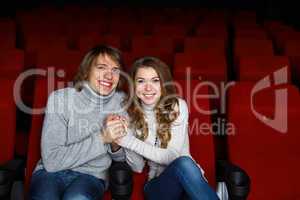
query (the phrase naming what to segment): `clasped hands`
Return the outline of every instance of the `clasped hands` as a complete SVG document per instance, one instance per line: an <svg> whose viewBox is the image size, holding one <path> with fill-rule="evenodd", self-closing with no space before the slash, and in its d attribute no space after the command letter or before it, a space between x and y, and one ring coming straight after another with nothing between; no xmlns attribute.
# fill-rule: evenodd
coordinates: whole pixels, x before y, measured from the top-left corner
<svg viewBox="0 0 300 200"><path fill-rule="evenodd" d="M124 137L127 133L128 123L128 119L125 118L125 117L115 114L110 114L112 115L108 115L104 123L104 128L102 134L102 138L104 143L111 144L114 151L115 149L119 147L117 143L118 143L120 138Z"/></svg>

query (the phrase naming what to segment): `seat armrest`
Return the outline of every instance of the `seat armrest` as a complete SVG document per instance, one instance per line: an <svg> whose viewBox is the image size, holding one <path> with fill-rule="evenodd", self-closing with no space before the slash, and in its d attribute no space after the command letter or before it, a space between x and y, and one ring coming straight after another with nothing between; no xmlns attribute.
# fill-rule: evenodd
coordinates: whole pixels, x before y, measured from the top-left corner
<svg viewBox="0 0 300 200"><path fill-rule="evenodd" d="M248 175L245 170L236 165L224 160L219 160L218 162L217 160L218 181L221 182L225 182L228 190L228 193L230 200L246 200L250 191L250 187L251 183L250 178Z"/></svg>

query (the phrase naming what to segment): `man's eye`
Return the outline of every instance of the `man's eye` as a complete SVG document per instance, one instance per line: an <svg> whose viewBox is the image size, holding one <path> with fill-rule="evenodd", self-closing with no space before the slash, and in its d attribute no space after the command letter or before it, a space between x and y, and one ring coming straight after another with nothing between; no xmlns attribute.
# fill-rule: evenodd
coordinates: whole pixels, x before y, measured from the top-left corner
<svg viewBox="0 0 300 200"><path fill-rule="evenodd" d="M96 68L102 70L106 69L106 67L102 65L96 65Z"/></svg>
<svg viewBox="0 0 300 200"><path fill-rule="evenodd" d="M113 70L113 73L120 73L121 70L118 68L113 68L112 72Z"/></svg>

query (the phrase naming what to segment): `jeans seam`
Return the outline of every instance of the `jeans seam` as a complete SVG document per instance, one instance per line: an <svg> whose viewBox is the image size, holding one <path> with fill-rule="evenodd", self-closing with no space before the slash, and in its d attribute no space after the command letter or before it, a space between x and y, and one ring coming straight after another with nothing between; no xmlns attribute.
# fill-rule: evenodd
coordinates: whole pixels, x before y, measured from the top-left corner
<svg viewBox="0 0 300 200"><path fill-rule="evenodd" d="M180 169L175 165L174 167L178 174L189 184L190 183L187 178L183 175ZM193 194L193 196L197 196L197 195L192 189L191 191ZM180 182L182 186L183 187L182 183Z"/></svg>

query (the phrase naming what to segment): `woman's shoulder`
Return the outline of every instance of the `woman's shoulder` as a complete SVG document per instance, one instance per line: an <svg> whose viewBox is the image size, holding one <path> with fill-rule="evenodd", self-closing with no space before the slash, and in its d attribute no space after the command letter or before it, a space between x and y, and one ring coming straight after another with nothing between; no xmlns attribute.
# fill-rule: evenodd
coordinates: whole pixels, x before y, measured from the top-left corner
<svg viewBox="0 0 300 200"><path fill-rule="evenodd" d="M188 107L186 101L183 99L178 97L177 99L178 103L175 107L174 111L175 110L177 113L178 111L178 116L176 120L177 122L186 121L184 120L188 119Z"/></svg>
<svg viewBox="0 0 300 200"><path fill-rule="evenodd" d="M177 108L180 114L187 113L188 113L188 108L187 103L184 99L177 97L178 104L178 108Z"/></svg>

